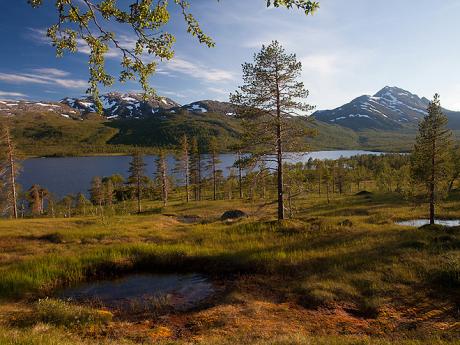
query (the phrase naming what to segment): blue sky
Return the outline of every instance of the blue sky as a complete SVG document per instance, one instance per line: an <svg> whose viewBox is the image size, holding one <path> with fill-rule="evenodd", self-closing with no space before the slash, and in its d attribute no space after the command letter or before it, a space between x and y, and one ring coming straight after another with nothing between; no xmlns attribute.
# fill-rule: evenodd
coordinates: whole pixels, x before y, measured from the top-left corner
<svg viewBox="0 0 460 345"><path fill-rule="evenodd" d="M397 86L429 98L436 92L440 93L443 106L455 110L460 109L460 0L428 0L321 0L321 8L314 16L306 17L301 12L265 8L265 0L192 0L192 10L201 23L204 30L214 38L217 44L212 50L200 45L185 32L185 27L177 15L173 15L174 24L168 28L177 35L175 60L161 65L161 71L150 81L159 93L182 103L205 99L228 100L228 94L236 88L241 78L241 63L252 60L253 54L272 40L279 40L289 52L294 52L303 63L303 79L310 92L309 102L321 109L336 107L362 94L373 94L386 85ZM0 0L0 98L26 98L36 100L58 100L63 97L83 95L86 89L87 61L85 53L68 54L58 60L43 33L47 26L56 20L52 7L54 0L44 0L45 6L33 10L25 0ZM135 82L114 85L116 91L138 91L139 87ZM112 53L108 60L108 69L115 74L118 69L118 57ZM118 32L127 41L131 35Z"/></svg>

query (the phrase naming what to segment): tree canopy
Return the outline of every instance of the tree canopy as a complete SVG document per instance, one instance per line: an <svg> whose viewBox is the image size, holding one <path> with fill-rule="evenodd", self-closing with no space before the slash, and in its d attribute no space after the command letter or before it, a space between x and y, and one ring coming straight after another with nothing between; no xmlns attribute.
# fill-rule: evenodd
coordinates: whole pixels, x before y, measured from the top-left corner
<svg viewBox="0 0 460 345"><path fill-rule="evenodd" d="M430 205L430 224L434 224L435 218L435 204L448 190L448 183L452 173L452 153L451 149L452 141L452 132L447 128L448 120L443 113L438 93L430 103L427 110L427 114L419 125L419 130L412 154L411 165L412 176L415 182L425 187L426 192L422 196Z"/></svg>
<svg viewBox="0 0 460 345"><path fill-rule="evenodd" d="M149 79L155 72L159 61L170 60L174 55L173 46L175 42L174 35L166 31L165 27L171 20L171 6L177 6L186 24L187 32L198 39L200 43L212 48L215 44L213 39L203 32L198 21L190 10L191 4L185 0L133 0L127 5L118 5L115 0L56 0L55 5L57 13L57 21L47 29L47 35L51 40L58 57L63 56L66 51L75 53L82 45L89 51L89 86L87 93L92 94L99 109L103 109L99 97L99 86L112 86L116 78L107 72L105 66L105 59L111 48L121 52L121 70L118 78L121 83L129 80L138 80L146 94L154 94L154 89L149 86ZM318 1L306 0L266 0L266 6L283 7L290 9L295 8L303 11L308 15L314 12L319 6ZM134 33L135 40L126 43L114 32L111 22L115 22L123 26L123 32L130 31ZM44 0L27 0L31 6L38 7L43 4Z"/></svg>
<svg viewBox="0 0 460 345"><path fill-rule="evenodd" d="M301 62L297 61L296 55L287 53L278 41L273 41L270 45L262 47L261 51L254 55L254 63L243 63L243 85L230 96L231 101L236 107L238 116L245 120L242 142L244 149L251 153L247 160L254 163L262 161L275 161L277 165L278 191L278 219L284 219L283 188L283 165L285 158L285 152L297 152L307 150L302 148L305 138L313 134L309 127L299 125L299 121L308 121L304 115L315 108L304 102L309 94L300 80L302 68Z"/></svg>

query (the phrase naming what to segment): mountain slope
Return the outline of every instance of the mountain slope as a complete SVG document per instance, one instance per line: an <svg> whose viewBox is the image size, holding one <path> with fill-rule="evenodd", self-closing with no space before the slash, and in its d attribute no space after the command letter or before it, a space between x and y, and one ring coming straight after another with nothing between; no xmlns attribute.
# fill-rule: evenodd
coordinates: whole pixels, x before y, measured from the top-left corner
<svg viewBox="0 0 460 345"><path fill-rule="evenodd" d="M152 97L145 99L141 93L130 93L126 94L116 93L109 93L101 96L101 100L103 107L103 113L108 119L125 118L142 118L149 117L170 109L180 107L180 105L169 98L161 97ZM95 113L97 112L95 103L92 97L84 97L80 98L65 98L60 102L84 114Z"/></svg>
<svg viewBox="0 0 460 345"><path fill-rule="evenodd" d="M359 131L366 130L388 130L392 131L407 130L415 130L420 120L427 114L426 110L430 100L418 96L400 88L387 86L372 96L366 95L361 96L338 108L331 110L316 111L313 115L314 118L320 121L331 124L337 124L344 127ZM449 117L450 127L454 129L460 129L460 112L456 112L445 110L446 115Z"/></svg>
<svg viewBox="0 0 460 345"><path fill-rule="evenodd" d="M210 137L217 137L223 149L235 143L242 132L242 123L235 115L231 103L208 100L197 101L186 105L181 105L170 99L161 97L144 100L141 94L129 94L111 93L102 96L104 107L104 115L97 114L92 98L66 98L60 102L0 101L0 122L8 121L12 128L13 134L21 150L30 155L80 155L98 153L130 153L134 147L142 147L147 150L162 147L173 148L177 146L183 134L199 139L202 150L206 150ZM312 115L317 120L293 118L297 126L306 126L316 130L318 134L313 138L304 138L313 150L356 149L394 151L406 151L411 149L416 133L418 121L425 115L428 101L402 89L393 87L385 87L373 96L362 96L343 106L333 110L319 111ZM450 128L456 129L460 128L460 113L444 110L449 119ZM460 137L459 130L453 133Z"/></svg>
<svg viewBox="0 0 460 345"><path fill-rule="evenodd" d="M13 100L0 100L0 116L14 116L26 113L48 113L69 119L76 119L81 120L81 115L80 111L74 109L68 105L56 102L34 102L21 100L17 101Z"/></svg>

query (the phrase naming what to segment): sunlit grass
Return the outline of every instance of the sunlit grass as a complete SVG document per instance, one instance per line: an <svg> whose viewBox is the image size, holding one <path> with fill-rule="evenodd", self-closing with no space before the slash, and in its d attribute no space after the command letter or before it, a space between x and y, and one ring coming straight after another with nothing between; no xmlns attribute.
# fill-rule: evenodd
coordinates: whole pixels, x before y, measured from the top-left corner
<svg viewBox="0 0 460 345"><path fill-rule="evenodd" d="M121 216L87 217L64 219L36 219L0 221L0 299L4 302L32 300L49 295L54 289L86 280L112 276L132 271L155 272L172 271L199 272L218 277L239 274L266 277L274 282L259 285L261 289L273 289L306 309L322 308L337 304L350 306L360 318L375 318L396 300L400 303L412 303L411 290L427 300L439 294L445 300L453 299L459 285L460 267L459 262L460 232L456 229L439 232L432 229L417 229L395 225L393 221L423 217L426 210L414 207L393 195L375 195L369 198L352 196L336 197L328 204L325 199L313 195L297 201L297 219L279 223L273 220L275 210L273 205L259 209L259 203L232 201L207 202L186 204L178 201L165 208L154 202L145 203L145 213ZM58 325L51 324L42 318L40 322L51 328L46 339L33 332L28 335L23 329L12 329L9 337L0 339L0 344L55 344L62 335ZM363 338L357 339L344 337L306 338L287 337L275 342L261 340L260 344L389 344L391 341ZM218 219L226 209L244 209L251 217L235 223L223 223ZM441 217L460 217L458 202L454 197L440 208ZM198 220L194 225L180 221L182 216L196 216ZM401 338L400 344L424 344L418 340L405 340ZM86 343L76 336L75 343ZM440 339L429 343L444 344ZM203 344L214 343L210 337Z"/></svg>

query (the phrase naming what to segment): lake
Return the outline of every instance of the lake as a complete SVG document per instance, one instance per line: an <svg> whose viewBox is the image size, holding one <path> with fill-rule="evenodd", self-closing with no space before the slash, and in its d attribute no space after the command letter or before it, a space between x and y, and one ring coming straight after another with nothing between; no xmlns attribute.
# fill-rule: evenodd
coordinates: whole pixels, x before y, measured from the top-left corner
<svg viewBox="0 0 460 345"><path fill-rule="evenodd" d="M109 176L117 173L127 177L128 173L129 163L131 160L131 156L93 156L91 157L38 158L28 159L22 162L23 169L18 179L18 183L26 190L30 188L33 184L37 184L47 189L56 196L60 198L68 194L76 194L81 192L88 194L91 181L94 176ZM355 150L342 150L338 151L319 151L301 155L297 154L290 159L291 162L307 162L310 157L314 159L337 159L341 157L347 158L355 155L372 154L382 154L379 152L375 152ZM229 169L236 160L236 154L221 154L219 158L221 162L219 168L222 169L225 176L229 174ZM145 156L146 172L148 176L153 177L155 169L155 156ZM167 157L168 167L171 174L177 177L177 173L173 172L176 162L173 156L171 155ZM204 161L208 156L204 154Z"/></svg>

